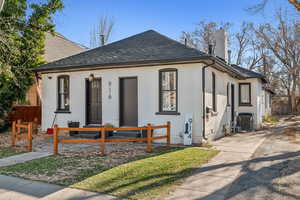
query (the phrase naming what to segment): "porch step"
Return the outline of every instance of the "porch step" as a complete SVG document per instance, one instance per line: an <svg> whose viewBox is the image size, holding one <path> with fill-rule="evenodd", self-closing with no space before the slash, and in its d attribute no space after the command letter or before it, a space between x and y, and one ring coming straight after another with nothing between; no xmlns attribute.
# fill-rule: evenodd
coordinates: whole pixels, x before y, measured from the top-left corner
<svg viewBox="0 0 300 200"><path fill-rule="evenodd" d="M121 131L113 132L113 137L122 138L134 138L139 137L141 136L141 132L137 130L134 130L130 131ZM71 135L74 137L87 138L99 138L99 132L95 131L80 131L76 134ZM100 125L94 124L96 125L88 125L82 127L84 128L96 128L102 126ZM106 137L111 137L112 135L112 133L107 133Z"/></svg>
<svg viewBox="0 0 300 200"><path fill-rule="evenodd" d="M98 135L100 133L97 131L80 131L79 134L82 135L88 135L86 136L90 135L91 137L94 136ZM84 128L98 128L102 126L99 124L93 124L91 125L86 125L82 127Z"/></svg>
<svg viewBox="0 0 300 200"><path fill-rule="evenodd" d="M140 135L140 131L136 130L131 130L133 131L118 131L114 133L114 136L121 137L134 138Z"/></svg>

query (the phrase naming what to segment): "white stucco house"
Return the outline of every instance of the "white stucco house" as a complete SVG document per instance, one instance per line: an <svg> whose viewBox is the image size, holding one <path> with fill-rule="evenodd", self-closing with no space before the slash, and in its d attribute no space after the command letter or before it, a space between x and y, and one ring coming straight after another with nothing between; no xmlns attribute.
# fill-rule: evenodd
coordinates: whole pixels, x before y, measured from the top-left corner
<svg viewBox="0 0 300 200"><path fill-rule="evenodd" d="M92 124L100 124L111 123L118 127L125 126L143 126L148 123L155 124L165 124L167 120L171 122L171 143L175 144L183 142L184 123L186 114L193 114L193 130L192 139L193 143L201 143L203 139L215 139L223 136L225 132L232 129L236 124L237 116L241 113L251 113L253 117L254 128L259 128L265 115L269 113L270 105L269 100L265 100L265 96L270 93L263 88L267 80L262 75L228 63L225 31L220 30L220 38L216 39L215 53L208 54L186 46L155 31L150 30L98 48L87 51L35 68L34 71L41 74L42 80L42 130L51 127L55 112L57 116L55 123L62 127L66 127L68 121L79 121L81 126Z"/></svg>

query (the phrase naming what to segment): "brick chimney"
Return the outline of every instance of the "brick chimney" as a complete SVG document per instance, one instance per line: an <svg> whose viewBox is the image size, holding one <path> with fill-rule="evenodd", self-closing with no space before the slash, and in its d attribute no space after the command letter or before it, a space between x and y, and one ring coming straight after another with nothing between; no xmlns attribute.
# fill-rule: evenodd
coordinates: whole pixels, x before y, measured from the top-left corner
<svg viewBox="0 0 300 200"><path fill-rule="evenodd" d="M227 32L223 29L221 28L215 32L214 36L215 44L215 48L214 52L216 56L221 58L228 62L228 41Z"/></svg>

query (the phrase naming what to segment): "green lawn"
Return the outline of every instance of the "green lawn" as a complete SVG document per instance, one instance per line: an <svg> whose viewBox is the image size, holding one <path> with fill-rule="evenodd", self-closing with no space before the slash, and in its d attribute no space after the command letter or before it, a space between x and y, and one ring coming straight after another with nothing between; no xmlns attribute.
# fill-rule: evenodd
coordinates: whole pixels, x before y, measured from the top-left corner
<svg viewBox="0 0 300 200"><path fill-rule="evenodd" d="M195 147L185 148L155 156L123 164L98 174L71 186L75 188L104 193L127 199L150 199L156 196L165 194L172 185L180 183L183 179L191 174L195 168L199 167L218 153L218 151L212 150L205 150Z"/></svg>
<svg viewBox="0 0 300 200"><path fill-rule="evenodd" d="M4 148L0 148L0 159L3 158L19 154L24 153L26 152L19 149L12 147L6 147Z"/></svg>
<svg viewBox="0 0 300 200"><path fill-rule="evenodd" d="M84 180L89 177L96 175L104 171L112 168L135 160L158 155L178 150L178 148L166 148L164 147L157 149L151 153L147 153L144 146L139 147L141 148L135 147L127 150L111 152L106 156L102 156L96 153L74 153L55 156L51 156L22 163L7 167L0 167L0 174L28 179L47 182L64 186L68 186Z"/></svg>
<svg viewBox="0 0 300 200"><path fill-rule="evenodd" d="M137 147L124 150L111 152L106 156L101 156L97 153L89 154L68 154L56 156L51 156L22 163L7 167L0 167L0 174L24 178L25 179L35 180L87 190L109 194L127 199L150 199L167 193L172 185L178 184L186 177L193 173L193 169L198 168L218 153L216 150L206 150L196 147L187 147L189 148L175 147L169 148L163 147L157 148L151 153L146 153L144 145L138 149Z"/></svg>

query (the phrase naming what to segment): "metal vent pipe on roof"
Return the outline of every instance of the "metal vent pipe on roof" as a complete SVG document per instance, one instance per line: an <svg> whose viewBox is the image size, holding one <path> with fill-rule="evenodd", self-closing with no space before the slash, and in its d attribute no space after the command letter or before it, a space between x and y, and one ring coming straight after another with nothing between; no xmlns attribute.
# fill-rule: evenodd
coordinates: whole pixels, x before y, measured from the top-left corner
<svg viewBox="0 0 300 200"><path fill-rule="evenodd" d="M208 53L209 55L213 55L213 46L214 45L210 44L208 46Z"/></svg>

